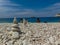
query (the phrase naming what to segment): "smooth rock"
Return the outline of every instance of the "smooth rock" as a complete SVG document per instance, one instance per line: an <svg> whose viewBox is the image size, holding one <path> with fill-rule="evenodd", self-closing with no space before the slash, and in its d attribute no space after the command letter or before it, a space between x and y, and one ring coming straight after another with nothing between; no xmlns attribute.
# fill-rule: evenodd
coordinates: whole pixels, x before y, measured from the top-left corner
<svg viewBox="0 0 60 45"><path fill-rule="evenodd" d="M18 28L11 28L12 31L18 31L20 29Z"/></svg>
<svg viewBox="0 0 60 45"><path fill-rule="evenodd" d="M22 41L23 45L28 45L26 38L24 41L23 39L23 43Z"/></svg>
<svg viewBox="0 0 60 45"><path fill-rule="evenodd" d="M50 43L54 43L54 38L51 36L49 39Z"/></svg>
<svg viewBox="0 0 60 45"><path fill-rule="evenodd" d="M5 43L8 45L13 45L13 42L11 41Z"/></svg>
<svg viewBox="0 0 60 45"><path fill-rule="evenodd" d="M19 33L17 32L13 32L12 34L12 38L19 38Z"/></svg>
<svg viewBox="0 0 60 45"><path fill-rule="evenodd" d="M20 25L16 24L13 24L12 27L18 27Z"/></svg>

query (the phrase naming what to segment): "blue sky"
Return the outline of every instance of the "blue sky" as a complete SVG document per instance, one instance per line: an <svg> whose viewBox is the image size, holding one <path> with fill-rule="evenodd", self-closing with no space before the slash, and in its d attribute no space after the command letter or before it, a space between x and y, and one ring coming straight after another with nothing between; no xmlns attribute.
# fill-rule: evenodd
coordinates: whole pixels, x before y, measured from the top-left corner
<svg viewBox="0 0 60 45"><path fill-rule="evenodd" d="M33 16L38 17L53 17L58 13L60 13L60 0L0 0L0 18L4 18L15 17L29 17Z"/></svg>

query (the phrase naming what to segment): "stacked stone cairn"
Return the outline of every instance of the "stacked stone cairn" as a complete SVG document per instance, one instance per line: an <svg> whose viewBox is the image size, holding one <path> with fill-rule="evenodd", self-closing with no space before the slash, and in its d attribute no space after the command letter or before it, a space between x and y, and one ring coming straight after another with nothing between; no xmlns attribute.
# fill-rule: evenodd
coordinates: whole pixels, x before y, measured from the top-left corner
<svg viewBox="0 0 60 45"><path fill-rule="evenodd" d="M28 21L25 19L23 19L23 23L25 27L26 26L27 28L28 24Z"/></svg>
<svg viewBox="0 0 60 45"><path fill-rule="evenodd" d="M11 30L10 35L12 39L18 39L20 36L19 37L20 33L20 29L18 23L16 19L16 16L13 21L13 24Z"/></svg>

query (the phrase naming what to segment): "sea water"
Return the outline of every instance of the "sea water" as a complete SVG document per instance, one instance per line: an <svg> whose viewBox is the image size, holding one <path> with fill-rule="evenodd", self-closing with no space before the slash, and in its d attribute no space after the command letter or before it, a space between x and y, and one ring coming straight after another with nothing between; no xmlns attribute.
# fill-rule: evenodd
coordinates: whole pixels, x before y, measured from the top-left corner
<svg viewBox="0 0 60 45"><path fill-rule="evenodd" d="M25 19L29 22L35 23L37 19L38 18L39 18L40 22L60 22L60 17L29 17L30 18L25 17L27 18L24 18ZM0 18L0 23L12 23L14 18ZM22 18L17 18L17 21L20 22L22 20L20 19L24 19Z"/></svg>

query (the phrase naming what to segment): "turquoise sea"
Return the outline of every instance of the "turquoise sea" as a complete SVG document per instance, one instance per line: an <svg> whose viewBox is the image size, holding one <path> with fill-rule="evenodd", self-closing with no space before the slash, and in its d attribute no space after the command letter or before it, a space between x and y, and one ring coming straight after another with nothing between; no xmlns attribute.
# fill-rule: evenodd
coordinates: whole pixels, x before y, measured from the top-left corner
<svg viewBox="0 0 60 45"><path fill-rule="evenodd" d="M32 23L36 22L37 18L39 18L40 22L60 22L60 17L31 17L27 18L24 18L25 19L29 22L33 22ZM0 23L12 23L13 22L13 18L0 18ZM23 18L17 18L17 21L20 22Z"/></svg>

